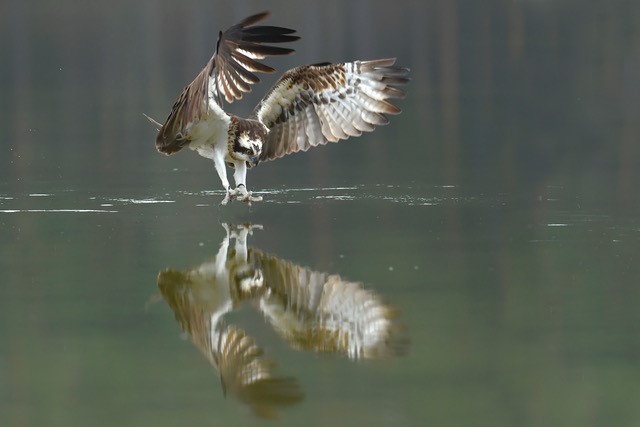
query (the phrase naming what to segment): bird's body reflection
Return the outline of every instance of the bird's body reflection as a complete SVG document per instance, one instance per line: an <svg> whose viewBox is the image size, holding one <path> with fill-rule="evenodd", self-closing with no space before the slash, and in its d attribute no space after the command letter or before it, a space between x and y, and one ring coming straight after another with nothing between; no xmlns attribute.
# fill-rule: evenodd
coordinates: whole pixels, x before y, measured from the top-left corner
<svg viewBox="0 0 640 427"><path fill-rule="evenodd" d="M168 269L159 274L158 285L163 296L174 312L176 320L192 341L219 372L224 393L228 393L251 407L258 416L265 418L275 418L278 409L301 401L304 396L295 378L275 376L274 372L275 364L266 360L260 347L242 330L225 322L224 315L234 310L243 302L250 303L263 313L269 323L294 349L343 354L353 359L389 357L402 354L407 344L402 328L395 319L395 310L384 304L374 292L364 289L361 284L343 280L339 276L314 271L264 253L257 249L247 247L247 237L257 226L230 227L224 224L226 235L214 260L184 272ZM231 239L235 239L234 249L229 248Z"/></svg>

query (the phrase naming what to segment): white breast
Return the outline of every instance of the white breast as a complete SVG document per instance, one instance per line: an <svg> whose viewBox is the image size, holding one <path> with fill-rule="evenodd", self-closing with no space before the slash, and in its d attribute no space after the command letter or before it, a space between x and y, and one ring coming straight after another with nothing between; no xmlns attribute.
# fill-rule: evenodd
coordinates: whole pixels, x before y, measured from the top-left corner
<svg viewBox="0 0 640 427"><path fill-rule="evenodd" d="M226 151L229 123L230 125L230 118L227 114L221 115L214 110L204 118L191 126L189 133L190 143L189 148L193 150L197 150L200 155L207 158L213 159L216 152Z"/></svg>

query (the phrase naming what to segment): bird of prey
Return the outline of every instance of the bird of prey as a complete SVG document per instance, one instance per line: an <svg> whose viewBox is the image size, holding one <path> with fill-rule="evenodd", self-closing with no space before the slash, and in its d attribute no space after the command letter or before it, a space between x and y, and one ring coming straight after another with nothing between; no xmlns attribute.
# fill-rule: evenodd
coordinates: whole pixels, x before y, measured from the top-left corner
<svg viewBox="0 0 640 427"><path fill-rule="evenodd" d="M377 125L388 124L387 114L399 114L401 110L387 100L391 98L402 98L406 94L397 87L408 82L408 69L395 66L395 58L337 63L321 63L293 68L284 73L258 104L247 119L225 112L223 102L232 103L251 91L250 85L260 82L256 72L268 73L276 70L258 61L270 56L291 54L295 50L273 45L298 40L294 30L276 26L254 25L268 16L266 11L249 17L219 34L215 52L204 68L179 96L164 124L147 117L159 130L156 140L156 149L167 155L175 154L185 146L212 160L226 193L222 205L233 199L249 203L263 199L247 190L246 171L262 161L273 160L289 154L373 131ZM232 188L227 177L226 165L234 169L233 176L236 187Z"/></svg>

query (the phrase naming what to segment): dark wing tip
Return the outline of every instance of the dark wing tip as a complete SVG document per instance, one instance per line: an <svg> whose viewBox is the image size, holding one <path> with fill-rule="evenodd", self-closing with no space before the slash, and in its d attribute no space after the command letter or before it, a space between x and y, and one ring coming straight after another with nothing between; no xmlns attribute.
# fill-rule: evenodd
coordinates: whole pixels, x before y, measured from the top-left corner
<svg viewBox="0 0 640 427"><path fill-rule="evenodd" d="M296 35L291 35L296 31L287 28L271 26L255 26L257 27L245 28L242 31L241 40L246 42L267 43L283 43L296 41L300 39L300 37Z"/></svg>
<svg viewBox="0 0 640 427"><path fill-rule="evenodd" d="M287 55L294 53L294 49L270 45L277 43L285 43L298 40L300 37L293 34L295 30L283 27L264 25L251 26L271 14L266 11L251 16L221 33L218 39L215 53L210 62L211 66L209 76L215 73L223 77L216 81L216 90L229 103L242 98L242 94L250 91L250 85L260 80L254 73L258 72L271 73L276 71L271 67L264 64L260 61L268 56Z"/></svg>
<svg viewBox="0 0 640 427"><path fill-rule="evenodd" d="M264 11L250 16L246 18L239 23L238 22L237 26L242 27L244 27L252 25L258 22L263 20L271 14L271 12L269 11Z"/></svg>
<svg viewBox="0 0 640 427"><path fill-rule="evenodd" d="M265 35L272 34L285 35L289 35L295 33L296 31L295 29L287 28L287 27L264 25L251 27L243 28L243 32L246 34L258 35L259 34ZM296 37L295 35L290 37Z"/></svg>

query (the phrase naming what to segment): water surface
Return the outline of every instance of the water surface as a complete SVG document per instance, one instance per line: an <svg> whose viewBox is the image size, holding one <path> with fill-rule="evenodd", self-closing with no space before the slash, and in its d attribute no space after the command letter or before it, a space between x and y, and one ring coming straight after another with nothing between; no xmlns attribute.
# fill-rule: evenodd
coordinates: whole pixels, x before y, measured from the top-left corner
<svg viewBox="0 0 640 427"><path fill-rule="evenodd" d="M534 417L549 424L594 416L623 420L638 415L633 397L638 390L637 283L640 222L627 212L594 205L563 188L548 188L538 197L507 194L480 194L453 186L422 188L363 185L339 188L265 190L265 203L246 206L217 207L222 194L203 190L157 194L134 191L116 196L97 192L4 193L0 201L3 247L3 334L7 343L1 357L10 374L3 390L3 412L13 425L80 423L102 424L256 422L262 415L251 400L231 391L214 363L184 324L196 314L212 317L213 311L193 300L180 314L161 285L163 273L211 269L227 235L223 223L235 220L238 230L258 216L262 224L246 237L250 260L239 263L251 273L228 265L244 282L271 286L277 280L264 268L320 274L322 284L332 275L361 289L393 313L394 331L383 344L402 343L379 357L364 357L362 350L337 350L334 345L294 342L275 326L259 300L264 291L251 294L250 303L231 303L220 318L224 325L251 338L276 379L284 380L285 403L266 403L268 417L277 416L284 424L347 425L358 423L413 425L419 420L451 425L476 421L505 425ZM309 287L284 274L278 286ZM229 260L238 255L233 237L228 248ZM347 318L345 323L362 330L362 325ZM272 268L256 256L275 260ZM207 279L205 289L215 288L217 282ZM310 318L296 310L292 318Z"/></svg>

